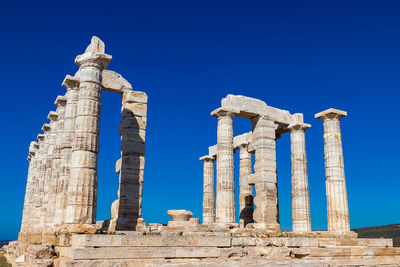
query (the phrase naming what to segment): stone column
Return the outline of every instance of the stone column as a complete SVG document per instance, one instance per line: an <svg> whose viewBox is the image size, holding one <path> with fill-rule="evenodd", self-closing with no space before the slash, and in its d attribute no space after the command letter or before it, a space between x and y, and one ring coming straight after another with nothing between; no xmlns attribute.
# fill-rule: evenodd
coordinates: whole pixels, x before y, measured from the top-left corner
<svg viewBox="0 0 400 267"><path fill-rule="evenodd" d="M99 149L99 138L100 110L102 70L107 66L111 59L110 55L105 54L105 49L104 44L98 37L93 37L84 54L77 56L75 63L80 66L79 73L79 79L80 83L78 97L77 111L75 125L75 139L72 146L71 165L71 178L68 190L68 201L65 222L76 224L94 224L96 220L97 180L97 156Z"/></svg>
<svg viewBox="0 0 400 267"><path fill-rule="evenodd" d="M216 223L235 223L235 196L234 173L234 160L233 153L234 149L233 144L233 121L234 113L220 108L210 114L218 118L217 143L217 157L216 161L217 169L217 181L216 204Z"/></svg>
<svg viewBox="0 0 400 267"><path fill-rule="evenodd" d="M35 169L34 184L33 196L32 219L32 226L31 230L32 234L30 234L29 238L29 242L33 243L40 242L37 237L39 232L40 214L42 197L41 193L41 186L42 184L41 175L43 156L44 155L43 151L44 147L44 134L37 134L38 145L38 149L36 155L36 159L35 163L36 167Z"/></svg>
<svg viewBox="0 0 400 267"><path fill-rule="evenodd" d="M251 145L255 152L255 159L254 170L255 172L252 176L251 183L255 185L256 195L254 202L256 208L253 216L256 223L254 226L255 228L264 229L276 232L280 230L279 218L278 201L276 165L275 125L273 119L268 116L259 116L259 117L252 119L253 133Z"/></svg>
<svg viewBox="0 0 400 267"><path fill-rule="evenodd" d="M60 177L57 189L57 193L55 217L54 224L57 225L64 223L65 212L66 206L68 187L69 182L70 178L70 172L72 148L72 144L74 140L75 124L78 100L79 78L67 75L63 81L62 86L68 90L65 95L66 99L66 104L64 118L64 125L62 134L61 151Z"/></svg>
<svg viewBox="0 0 400 267"><path fill-rule="evenodd" d="M31 141L29 148L29 153L28 157L29 165L28 171L26 188L24 202L23 212L21 224L21 228L18 240L23 242L27 242L27 235L30 230L32 221L33 198L34 188L34 180L36 168L36 154L38 147L37 141Z"/></svg>
<svg viewBox="0 0 400 267"><path fill-rule="evenodd" d="M200 158L200 160L204 162L203 169L203 215L202 224L212 223L216 222L215 221L215 203L214 180L214 164L215 158L207 155Z"/></svg>
<svg viewBox="0 0 400 267"><path fill-rule="evenodd" d="M45 226L45 218L47 206L48 196L48 183L46 175L47 171L48 156L49 152L50 130L50 124L43 124L42 130L44 133L43 148L41 149L42 157L41 157L39 183L39 199L40 199L39 203L40 210L38 214L38 225L37 230L38 228L37 234L41 234Z"/></svg>
<svg viewBox="0 0 400 267"><path fill-rule="evenodd" d="M351 232L350 230L347 195L344 170L344 166L342 146L340 126L339 118L347 116L347 112L331 108L315 115L315 118L321 119L323 121L324 133L325 168L326 172L326 185L328 220L328 231L339 233Z"/></svg>
<svg viewBox="0 0 400 267"><path fill-rule="evenodd" d="M305 145L305 131L312 126L304 123L299 123L289 127L291 143L291 154L292 168L291 167L292 180L292 231L296 233L302 233L311 232L310 210L309 195L308 184L307 163Z"/></svg>
<svg viewBox="0 0 400 267"><path fill-rule="evenodd" d="M54 195L52 194L54 183L52 179L52 173L53 169L52 166L53 164L55 147L57 135L58 134L57 123L59 115L58 112L50 111L48 115L48 118L50 122L49 144L48 149L46 165L45 183L44 184L45 201L46 208L42 214L45 224L44 222L46 228L43 230L48 231L52 225L52 221L49 215L53 205L53 199Z"/></svg>
<svg viewBox="0 0 400 267"><path fill-rule="evenodd" d="M118 200L113 203L113 214L109 229L112 230L135 230L142 212L143 180L144 175L145 153L145 139L147 116L147 96L145 92L133 91L129 89L123 91L122 100L122 105L121 112L123 119L119 127L119 132L121 136L121 158L117 163L117 171L119 174L119 181Z"/></svg>
<svg viewBox="0 0 400 267"><path fill-rule="evenodd" d="M46 217L47 217L46 221L49 226L53 226L55 217L56 205L57 196L58 192L58 187L61 169L61 147L63 139L62 135L64 126L64 117L66 101L66 96L58 96L54 104L57 106L56 112L58 115L57 120L53 122L52 129L52 134L54 133L55 137L55 141L54 145L52 167L50 181L49 196L47 213Z"/></svg>
<svg viewBox="0 0 400 267"><path fill-rule="evenodd" d="M251 185L249 185L248 180L249 175L252 173L252 162L251 153L248 152L248 144L244 144L239 147L240 155L240 168L239 172L240 177L239 178L240 190L239 199L240 211L239 215L240 221L240 226L245 227L249 223L253 223L253 190Z"/></svg>

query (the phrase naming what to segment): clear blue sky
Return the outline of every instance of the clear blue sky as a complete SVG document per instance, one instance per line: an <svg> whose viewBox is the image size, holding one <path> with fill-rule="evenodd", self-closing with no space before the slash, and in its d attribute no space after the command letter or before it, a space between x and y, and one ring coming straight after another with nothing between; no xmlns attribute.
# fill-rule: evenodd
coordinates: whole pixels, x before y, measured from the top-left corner
<svg viewBox="0 0 400 267"><path fill-rule="evenodd" d="M19 231L28 165L27 156L29 142L39 133L57 95L65 93L60 84L66 74L74 74L77 69L73 58L83 52L93 35L99 36L106 43L106 52L114 56L108 68L120 73L133 84L134 89L147 91L149 98L143 213L146 222L168 222L167 209L187 209L193 211L195 217L201 217L202 199L202 163L197 158L207 153L207 147L216 143L216 120L209 113L219 106L220 99L230 93L256 97L275 107L305 114L305 122L312 124L306 135L312 224L313 229L326 229L326 205L322 122L313 118L314 114L331 107L348 111L348 117L342 119L342 132L351 226L356 227L400 223L399 130L398 108L400 80L400 1L136 1L86 2L32 1L13 4L7 0L0 9L1 93L0 104L2 152L0 156L1 183L0 188L0 239L15 239ZM98 189L98 220L108 219L111 202L117 197L118 178L114 166L120 152L118 125L121 120L119 95L104 92L102 102ZM282 229L291 229L290 152L289 136L285 135L278 141L277 148L280 211ZM244 119L234 119L234 133L239 134L250 130L250 123Z"/></svg>

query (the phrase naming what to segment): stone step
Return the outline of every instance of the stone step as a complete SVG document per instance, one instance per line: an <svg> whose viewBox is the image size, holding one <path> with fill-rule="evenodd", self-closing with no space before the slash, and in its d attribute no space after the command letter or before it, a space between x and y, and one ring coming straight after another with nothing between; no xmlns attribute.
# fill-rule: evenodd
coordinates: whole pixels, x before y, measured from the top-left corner
<svg viewBox="0 0 400 267"><path fill-rule="evenodd" d="M386 256L393 256L400 255L400 248L377 248L369 247L371 248L364 247L366 248L360 247L346 247L341 248L293 248L292 250L295 255L306 256L313 258L336 257L346 257L357 258L362 257L369 258L367 257Z"/></svg>
<svg viewBox="0 0 400 267"><path fill-rule="evenodd" d="M189 236L169 235L165 236L161 235L102 235L99 234L95 235L73 235L71 239L71 245L74 247L231 247L231 238L222 236Z"/></svg>
<svg viewBox="0 0 400 267"><path fill-rule="evenodd" d="M78 260L85 259L83 260L112 259L133 259L172 258L215 258L219 256L220 252L219 248L213 247L110 247L88 248L90 247L83 248L65 247L60 249L59 253L60 257Z"/></svg>

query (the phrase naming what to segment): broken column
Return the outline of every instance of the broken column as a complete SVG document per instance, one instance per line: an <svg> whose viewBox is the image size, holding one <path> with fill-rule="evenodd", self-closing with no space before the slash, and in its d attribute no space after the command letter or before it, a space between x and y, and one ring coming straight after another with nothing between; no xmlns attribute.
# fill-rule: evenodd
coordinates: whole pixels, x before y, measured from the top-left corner
<svg viewBox="0 0 400 267"><path fill-rule="evenodd" d="M312 126L304 123L298 123L289 127L291 144L291 156L292 166L291 170L292 178L292 232L301 233L311 232L310 210L309 195L308 184L307 163L305 145L305 131Z"/></svg>
<svg viewBox="0 0 400 267"><path fill-rule="evenodd" d="M325 168L326 172L326 187L328 219L328 231L339 233L349 232L350 230L348 207L344 167L342 144L341 137L340 124L339 120L343 117L347 116L347 112L331 108L314 115L315 117L323 121L324 133Z"/></svg>
<svg viewBox="0 0 400 267"><path fill-rule="evenodd" d="M211 156L207 155L200 158L200 160L204 162L203 169L203 210L202 223L204 224L211 223L215 223L215 204L214 181L214 164L215 158Z"/></svg>
<svg viewBox="0 0 400 267"><path fill-rule="evenodd" d="M113 203L113 217L110 223L110 230L136 230L138 220L141 216L144 168L145 158L145 139L147 116L147 97L146 93L128 89L123 92L122 99L122 107L121 112L123 119L119 127L119 132L121 136L121 158L117 163L117 172L119 172L119 186L118 195L119 199Z"/></svg>
<svg viewBox="0 0 400 267"><path fill-rule="evenodd" d="M210 114L218 118L217 143L217 181L216 204L216 223L235 223L235 196L234 173L233 143L233 118L235 115L233 112L219 108Z"/></svg>
<svg viewBox="0 0 400 267"><path fill-rule="evenodd" d="M251 183L255 185L256 196L254 200L254 203L256 207L254 212L253 217L256 222L254 225L255 228L264 229L272 231L280 231L278 204L276 164L276 159L275 128L274 120L268 116L259 116L253 119L252 118L253 134L251 145L255 152L255 159L254 170L255 172L252 176Z"/></svg>
<svg viewBox="0 0 400 267"><path fill-rule="evenodd" d="M97 155L99 151L100 110L102 71L111 61L111 56L106 54L104 44L98 37L93 37L90 44L82 55L77 56L75 63L80 66L79 73L79 88L77 110L75 125L74 142L73 141L71 160L71 177L68 189L68 200L65 221L66 223L81 224L94 224L96 220L97 180Z"/></svg>
<svg viewBox="0 0 400 267"><path fill-rule="evenodd" d="M239 201L239 209L240 227L245 227L249 223L253 223L253 190L251 185L249 185L248 180L249 175L252 173L252 161L251 154L248 150L248 144L243 144L238 147L240 152L240 159L239 182L240 186Z"/></svg>
<svg viewBox="0 0 400 267"><path fill-rule="evenodd" d="M57 189L56 206L54 225L61 225L64 221L69 180L70 180L70 171L72 148L72 144L74 140L75 124L78 100L79 78L67 75L61 85L68 90L65 95L66 99L66 103L64 115L64 126L61 134L62 138L61 147L61 154L60 175Z"/></svg>

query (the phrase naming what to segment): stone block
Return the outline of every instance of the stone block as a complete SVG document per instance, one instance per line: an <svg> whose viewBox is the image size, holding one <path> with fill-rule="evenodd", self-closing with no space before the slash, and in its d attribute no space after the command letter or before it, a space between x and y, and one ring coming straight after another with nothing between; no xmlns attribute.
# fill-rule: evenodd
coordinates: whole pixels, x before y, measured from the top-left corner
<svg viewBox="0 0 400 267"><path fill-rule="evenodd" d="M147 104L139 103L124 103L121 109L121 113L131 112L134 116L146 116L147 114Z"/></svg>
<svg viewBox="0 0 400 267"><path fill-rule="evenodd" d="M141 91L126 91L128 92L124 92L122 96L122 100L123 104L128 103L141 103L146 104L148 100L148 97L146 93Z"/></svg>

